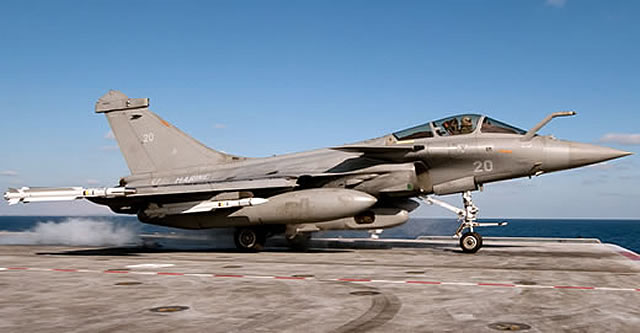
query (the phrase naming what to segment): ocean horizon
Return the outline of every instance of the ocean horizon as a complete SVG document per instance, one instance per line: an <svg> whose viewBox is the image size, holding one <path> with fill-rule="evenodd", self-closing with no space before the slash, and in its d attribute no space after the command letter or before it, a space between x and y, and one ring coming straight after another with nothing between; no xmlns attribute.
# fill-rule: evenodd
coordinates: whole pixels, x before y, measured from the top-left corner
<svg viewBox="0 0 640 333"><path fill-rule="evenodd" d="M140 234L179 234L192 235L205 232L209 234L227 234L229 229L187 230L150 225L139 222L135 216L100 215L98 216L0 216L0 232L23 232L38 236L38 244L65 245L122 245L135 239ZM480 219L481 222L509 221L508 226L476 228L478 232L487 237L533 237L566 238L596 238L605 243L610 243L618 245L638 253L640 252L640 219L564 218L560 219L542 218L516 218L512 219ZM384 230L380 236L382 238L415 238L419 236L452 236L458 226L458 221L450 218L425 218L417 217L400 226ZM315 233L316 237L369 237L368 231L332 231ZM19 244L26 241L0 234L0 244Z"/></svg>

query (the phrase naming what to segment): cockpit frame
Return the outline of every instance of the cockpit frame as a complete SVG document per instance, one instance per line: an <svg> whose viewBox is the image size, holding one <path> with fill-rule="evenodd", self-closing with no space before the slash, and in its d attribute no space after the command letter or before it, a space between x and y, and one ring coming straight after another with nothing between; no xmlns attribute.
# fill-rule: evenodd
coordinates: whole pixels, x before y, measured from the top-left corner
<svg viewBox="0 0 640 333"><path fill-rule="evenodd" d="M427 139L437 137L450 137L462 135L496 134L525 135L526 131L498 120L492 118L485 115L473 114L460 114L422 124L392 133L396 140L401 141L420 139Z"/></svg>

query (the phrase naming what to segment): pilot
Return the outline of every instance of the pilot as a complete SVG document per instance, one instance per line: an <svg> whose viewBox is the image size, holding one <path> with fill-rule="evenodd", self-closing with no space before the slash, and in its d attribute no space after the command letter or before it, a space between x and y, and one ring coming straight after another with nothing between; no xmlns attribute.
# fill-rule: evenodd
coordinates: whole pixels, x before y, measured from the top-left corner
<svg viewBox="0 0 640 333"><path fill-rule="evenodd" d="M450 126L449 126L448 130L451 135L455 135L460 134L459 124L457 118L453 118L449 123Z"/></svg>
<svg viewBox="0 0 640 333"><path fill-rule="evenodd" d="M461 121L460 133L463 134L468 134L473 132L473 123L471 117L467 116L464 116Z"/></svg>
<svg viewBox="0 0 640 333"><path fill-rule="evenodd" d="M448 122L443 122L442 125L444 129L447 132L443 133L437 133L441 135L447 134L451 134L452 131L450 127L450 123L447 121Z"/></svg>

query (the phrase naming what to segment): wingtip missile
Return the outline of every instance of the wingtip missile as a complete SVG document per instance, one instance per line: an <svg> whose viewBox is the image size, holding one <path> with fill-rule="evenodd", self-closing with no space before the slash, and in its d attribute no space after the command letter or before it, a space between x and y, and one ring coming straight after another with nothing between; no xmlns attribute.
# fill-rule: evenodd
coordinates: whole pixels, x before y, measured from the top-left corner
<svg viewBox="0 0 640 333"><path fill-rule="evenodd" d="M24 203L33 202L56 201L70 201L83 198L100 197L107 197L124 196L136 193L135 189L121 188L107 188L87 189L80 187L56 188L35 188L23 187L19 189L10 188L4 194L4 199L7 200L9 205L13 205L20 202Z"/></svg>
<svg viewBox="0 0 640 333"><path fill-rule="evenodd" d="M4 193L3 198L8 201L9 206L10 205L14 205L20 202L23 198L24 190L28 190L27 186L20 189L13 188L9 188L7 192Z"/></svg>

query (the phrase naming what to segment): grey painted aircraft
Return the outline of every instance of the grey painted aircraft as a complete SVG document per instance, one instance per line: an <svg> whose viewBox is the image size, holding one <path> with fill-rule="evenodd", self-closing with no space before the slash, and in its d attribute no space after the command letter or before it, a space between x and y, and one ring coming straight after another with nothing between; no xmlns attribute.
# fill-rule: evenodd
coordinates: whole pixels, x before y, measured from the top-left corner
<svg viewBox="0 0 640 333"><path fill-rule="evenodd" d="M10 189L3 196L10 203L85 199L108 207L116 213L135 214L144 223L187 229L236 228L234 239L238 249L261 250L268 236L282 233L293 247L304 247L313 232L325 230L377 230L401 225L408 220L410 212L419 206L416 198L449 209L458 215L460 225L456 233L464 252L475 253L482 245L482 237L474 231L474 227L506 223L477 223L478 208L473 204L471 193L488 183L580 167L625 156L631 153L604 147L562 140L535 134L554 117L575 115L574 111L550 114L528 132L486 116L470 114L449 117L353 144L265 158L250 158L231 155L208 148L151 112L148 98L131 99L117 91L109 91L96 102L95 112L105 114L132 175L120 179L118 186L110 188L30 188ZM430 196L462 193L464 208L457 208Z"/></svg>

